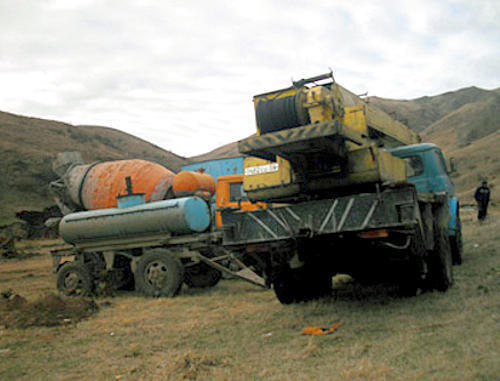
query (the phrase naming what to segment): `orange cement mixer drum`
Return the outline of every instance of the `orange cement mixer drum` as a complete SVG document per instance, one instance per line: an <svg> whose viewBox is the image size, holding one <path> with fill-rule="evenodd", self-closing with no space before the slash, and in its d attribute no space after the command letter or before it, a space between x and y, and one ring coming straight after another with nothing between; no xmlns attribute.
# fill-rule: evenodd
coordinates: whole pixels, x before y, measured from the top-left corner
<svg viewBox="0 0 500 381"><path fill-rule="evenodd" d="M174 177L173 182L172 189L176 197L197 196L209 199L215 194L215 181L212 176L201 172L181 171Z"/></svg>
<svg viewBox="0 0 500 381"><path fill-rule="evenodd" d="M85 209L90 210L109 208L113 208L117 206L117 196L122 195L126 193L126 183L125 178L130 177L134 193L144 193L146 202L163 200L171 185L175 174L171 171L161 165L156 163L138 159L130 159L97 163L89 169L81 185L80 194L81 202Z"/></svg>

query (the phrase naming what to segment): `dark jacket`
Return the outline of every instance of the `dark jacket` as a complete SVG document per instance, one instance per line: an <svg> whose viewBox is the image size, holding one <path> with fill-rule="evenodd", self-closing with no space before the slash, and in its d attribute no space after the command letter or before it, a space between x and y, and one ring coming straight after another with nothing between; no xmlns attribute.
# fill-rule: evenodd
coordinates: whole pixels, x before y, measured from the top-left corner
<svg viewBox="0 0 500 381"><path fill-rule="evenodd" d="M483 185L477 188L474 196L475 200L479 203L488 204L490 197L490 191L488 187Z"/></svg>

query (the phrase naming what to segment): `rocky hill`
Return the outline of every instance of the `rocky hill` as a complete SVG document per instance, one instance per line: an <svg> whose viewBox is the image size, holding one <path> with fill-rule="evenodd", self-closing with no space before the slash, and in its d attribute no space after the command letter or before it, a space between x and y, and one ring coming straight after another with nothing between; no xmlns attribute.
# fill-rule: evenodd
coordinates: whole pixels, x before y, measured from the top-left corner
<svg viewBox="0 0 500 381"><path fill-rule="evenodd" d="M226 158L236 157L241 155L238 150L237 142L233 142L220 147L216 149L206 153L189 158L190 161L195 162L199 162L209 160L221 159Z"/></svg>
<svg viewBox="0 0 500 381"><path fill-rule="evenodd" d="M51 168L51 162L58 152L69 151L80 151L83 155L85 161L90 162L101 160L113 160L127 158L140 158L157 162L175 171L188 161L184 158L162 149L150 143L128 134L111 128L95 126L74 126L69 124L53 121L16 115L0 111L0 225L4 222L9 222L14 218L15 212L21 209L40 210L53 204L52 200L48 192L48 183L56 178Z"/></svg>
<svg viewBox="0 0 500 381"><path fill-rule="evenodd" d="M497 202L499 198L498 191L495 187L498 181L497 177L500 173L500 112L500 89L486 90L475 87L471 87L435 96L418 98L413 100L398 100L370 97L368 101L381 108L420 133L424 141L432 142L440 146L448 157L455 157L459 171L454 176L454 181L459 197L466 202L471 202L473 193L480 180L484 178L488 179L492 188L493 199Z"/></svg>

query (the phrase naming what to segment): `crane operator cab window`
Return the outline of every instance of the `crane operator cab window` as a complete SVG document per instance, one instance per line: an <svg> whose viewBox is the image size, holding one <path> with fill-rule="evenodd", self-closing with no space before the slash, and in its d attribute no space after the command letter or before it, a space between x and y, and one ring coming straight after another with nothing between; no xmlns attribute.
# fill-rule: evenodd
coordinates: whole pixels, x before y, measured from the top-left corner
<svg viewBox="0 0 500 381"><path fill-rule="evenodd" d="M424 168L423 163L420 157L418 156L412 156L405 159L407 172L407 176L410 177L418 176L422 174L424 172Z"/></svg>
<svg viewBox="0 0 500 381"><path fill-rule="evenodd" d="M230 183L230 201L233 202L244 201L248 200L248 198L246 192L244 192L243 187L243 183L241 182L233 182L235 183Z"/></svg>

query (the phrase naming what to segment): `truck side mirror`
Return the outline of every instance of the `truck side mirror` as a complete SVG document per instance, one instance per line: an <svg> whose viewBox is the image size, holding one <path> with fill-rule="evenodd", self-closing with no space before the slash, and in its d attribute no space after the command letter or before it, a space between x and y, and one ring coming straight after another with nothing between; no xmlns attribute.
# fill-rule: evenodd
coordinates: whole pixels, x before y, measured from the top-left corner
<svg viewBox="0 0 500 381"><path fill-rule="evenodd" d="M451 157L449 160L449 173L456 173L457 171L457 167L455 158Z"/></svg>

